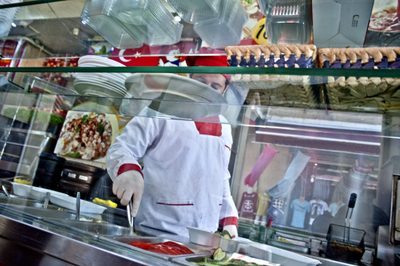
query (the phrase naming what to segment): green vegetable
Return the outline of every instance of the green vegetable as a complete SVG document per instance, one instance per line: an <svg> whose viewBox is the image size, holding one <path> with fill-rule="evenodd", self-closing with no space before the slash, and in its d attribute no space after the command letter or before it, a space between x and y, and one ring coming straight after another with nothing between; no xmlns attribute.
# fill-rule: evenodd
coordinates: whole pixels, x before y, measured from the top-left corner
<svg viewBox="0 0 400 266"><path fill-rule="evenodd" d="M65 119L60 115L56 114L51 114L50 117L49 124L52 125L59 126L63 125Z"/></svg>
<svg viewBox="0 0 400 266"><path fill-rule="evenodd" d="M8 108L3 111L3 115L9 118L13 118L16 113L17 109L15 108Z"/></svg>
<svg viewBox="0 0 400 266"><path fill-rule="evenodd" d="M61 126L64 122L64 118L61 115L49 113L50 112L44 112L40 111L42 112L38 112L36 116L36 121L39 121L40 123L53 125L57 126Z"/></svg>
<svg viewBox="0 0 400 266"><path fill-rule="evenodd" d="M71 152L73 153L68 153L64 155L66 156L76 158L80 158L80 153L78 152Z"/></svg>
<svg viewBox="0 0 400 266"><path fill-rule="evenodd" d="M223 230L221 234L224 238L231 239L232 239L231 235L230 234L227 230Z"/></svg>
<svg viewBox="0 0 400 266"><path fill-rule="evenodd" d="M76 133L78 133L79 129L79 127L76 127L75 130Z"/></svg>
<svg viewBox="0 0 400 266"><path fill-rule="evenodd" d="M218 247L220 248L217 248L215 252L213 253L213 257L212 255L214 261L221 261L226 257L226 253L221 249L223 248Z"/></svg>
<svg viewBox="0 0 400 266"><path fill-rule="evenodd" d="M102 135L104 131L104 126L102 124L98 124L97 131L97 133L98 131L100 135Z"/></svg>
<svg viewBox="0 0 400 266"><path fill-rule="evenodd" d="M47 112L38 112L36 116L36 121L40 121L39 122L44 124L48 124L50 119L51 114Z"/></svg>
<svg viewBox="0 0 400 266"><path fill-rule="evenodd" d="M82 123L86 123L89 117L88 115L84 115L82 119Z"/></svg>

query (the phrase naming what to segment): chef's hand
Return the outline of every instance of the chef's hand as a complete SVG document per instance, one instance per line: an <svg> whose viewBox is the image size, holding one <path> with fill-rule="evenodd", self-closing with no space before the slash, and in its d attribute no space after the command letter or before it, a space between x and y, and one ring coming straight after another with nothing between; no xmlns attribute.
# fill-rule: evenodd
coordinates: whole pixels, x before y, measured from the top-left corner
<svg viewBox="0 0 400 266"><path fill-rule="evenodd" d="M135 217L138 211L140 203L144 188L144 181L142 175L136 169L131 171L127 171L121 174L116 177L113 183L113 189L112 187L113 192L121 201L121 205L126 206L129 202L132 198L133 206L131 211L131 215Z"/></svg>
<svg viewBox="0 0 400 266"><path fill-rule="evenodd" d="M227 225L223 227L223 230L227 230L233 239L234 238L238 236L238 231L236 226L234 225Z"/></svg>

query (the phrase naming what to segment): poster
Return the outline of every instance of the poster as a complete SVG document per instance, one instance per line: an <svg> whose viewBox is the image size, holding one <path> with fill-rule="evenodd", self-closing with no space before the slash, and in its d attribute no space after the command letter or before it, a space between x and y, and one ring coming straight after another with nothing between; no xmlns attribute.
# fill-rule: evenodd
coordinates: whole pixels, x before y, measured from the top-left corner
<svg viewBox="0 0 400 266"><path fill-rule="evenodd" d="M400 23L399 19L400 9L399 0L375 0L369 25L365 45L367 47L391 47L400 45Z"/></svg>

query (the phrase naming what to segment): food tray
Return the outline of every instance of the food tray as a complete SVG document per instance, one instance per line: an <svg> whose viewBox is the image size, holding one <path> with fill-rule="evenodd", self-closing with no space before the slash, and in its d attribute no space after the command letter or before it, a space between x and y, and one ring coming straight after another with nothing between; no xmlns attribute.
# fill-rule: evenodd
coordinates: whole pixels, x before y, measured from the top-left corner
<svg viewBox="0 0 400 266"><path fill-rule="evenodd" d="M257 258L263 259L265 260L269 260L274 263L278 263L282 265L289 266L309 266L321 264L321 262L317 260L289 251L272 246L264 244L255 243L251 245L241 245L238 252L244 254Z"/></svg>
<svg viewBox="0 0 400 266"><path fill-rule="evenodd" d="M400 113L400 92L398 89L400 86L400 79L395 78L363 77L331 77L325 77L323 91L328 108L333 110L352 111L383 113ZM317 67L322 68L382 69L400 69L400 47L371 47L371 48L319 49L317 52Z"/></svg>
<svg viewBox="0 0 400 266"><path fill-rule="evenodd" d="M34 199L40 201L44 201L47 192L54 195L63 195L67 196L68 195L59 192L47 189L32 186L13 182L9 182L12 184L13 188L13 193L16 195L27 198Z"/></svg>
<svg viewBox="0 0 400 266"><path fill-rule="evenodd" d="M317 260L304 256L291 252L274 247L262 244L254 244L252 245L240 245L237 253L245 255L255 258L271 262L271 264L278 264L288 266L312 266L317 265L322 263ZM212 256L203 256L181 257L173 259L172 261L179 264L184 265L194 265L194 263L202 262L205 258L209 258ZM232 254L231 252L228 252L228 256Z"/></svg>
<svg viewBox="0 0 400 266"><path fill-rule="evenodd" d="M105 238L109 241L120 244L123 243L124 246L141 252L156 257L167 260L171 260L180 257L190 257L202 255L206 255L211 256L214 251L214 249L207 248L192 244L184 243L163 238L157 237L145 237L141 236L133 237L110 236ZM175 242L184 246L192 250L196 254L190 255L173 255L163 254L147 251L127 244L133 241L139 241L147 243L161 243L169 241Z"/></svg>

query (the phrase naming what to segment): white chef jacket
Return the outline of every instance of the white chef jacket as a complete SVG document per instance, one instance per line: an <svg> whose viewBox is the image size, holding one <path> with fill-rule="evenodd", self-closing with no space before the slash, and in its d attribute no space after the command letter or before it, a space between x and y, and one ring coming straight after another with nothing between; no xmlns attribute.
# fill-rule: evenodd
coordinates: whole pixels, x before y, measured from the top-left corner
<svg viewBox="0 0 400 266"><path fill-rule="evenodd" d="M136 230L156 229L181 236L188 236L187 226L213 232L217 229L219 220L223 225L236 224L238 214L230 192L228 164L230 157L232 141L231 128L223 117L219 116L220 121L224 122L220 136L200 134L194 121L188 121L143 117L134 117L109 149L107 153L106 166L111 179L114 180L119 173L134 169L139 170L138 160L143 160L144 191L138 213L135 219Z"/></svg>

